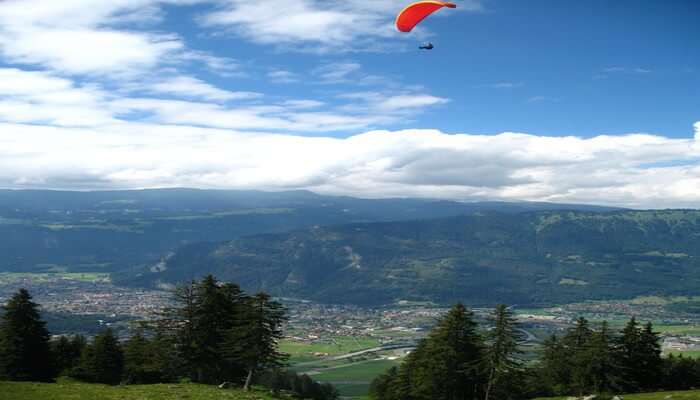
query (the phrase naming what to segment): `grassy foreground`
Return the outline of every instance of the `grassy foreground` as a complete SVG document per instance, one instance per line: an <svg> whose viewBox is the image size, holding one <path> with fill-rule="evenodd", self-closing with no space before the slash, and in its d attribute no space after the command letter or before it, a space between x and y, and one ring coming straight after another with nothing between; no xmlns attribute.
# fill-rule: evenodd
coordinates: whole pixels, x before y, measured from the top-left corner
<svg viewBox="0 0 700 400"><path fill-rule="evenodd" d="M265 393L256 391L246 392L235 389L219 389L215 386L192 384L167 384L145 385L109 386L104 385L80 383L69 381L60 381L54 384L27 382L8 382L0 381L0 398L4 400L154 400L205 400L216 399L245 400L269 400L274 399Z"/></svg>
<svg viewBox="0 0 700 400"><path fill-rule="evenodd" d="M695 390L693 391L674 391L650 393L644 393L623 395L624 400L695 400L700 400L700 390ZM534 399L537 400L564 400L569 397L559 397L557 398L546 398Z"/></svg>

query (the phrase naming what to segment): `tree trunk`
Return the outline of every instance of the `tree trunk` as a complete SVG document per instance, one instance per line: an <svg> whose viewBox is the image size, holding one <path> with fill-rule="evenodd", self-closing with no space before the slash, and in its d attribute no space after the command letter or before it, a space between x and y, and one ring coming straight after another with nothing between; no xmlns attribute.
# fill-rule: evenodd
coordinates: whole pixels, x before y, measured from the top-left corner
<svg viewBox="0 0 700 400"><path fill-rule="evenodd" d="M248 370L248 374L243 388L244 391L248 391L252 380L253 372L253 368L251 368Z"/></svg>
<svg viewBox="0 0 700 400"><path fill-rule="evenodd" d="M485 400L489 400L489 398L491 390L493 383L495 371L495 368L492 368L489 375L487 386L485 394Z"/></svg>

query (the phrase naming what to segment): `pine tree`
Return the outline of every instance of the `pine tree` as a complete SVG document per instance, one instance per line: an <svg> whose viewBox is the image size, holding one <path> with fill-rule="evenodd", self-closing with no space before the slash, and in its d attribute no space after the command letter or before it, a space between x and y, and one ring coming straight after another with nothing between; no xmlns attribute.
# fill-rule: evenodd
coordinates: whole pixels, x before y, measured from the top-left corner
<svg viewBox="0 0 700 400"><path fill-rule="evenodd" d="M61 336L58 340L51 343L51 347L52 357L54 361L54 370L60 375L68 374L79 362L82 351L86 344L85 338L81 335L76 335L69 339L67 336Z"/></svg>
<svg viewBox="0 0 700 400"><path fill-rule="evenodd" d="M54 375L49 344L49 333L39 315L37 304L31 301L32 297L26 289L21 289L1 308L4 312L0 321L0 375L10 380L33 381L51 381Z"/></svg>
<svg viewBox="0 0 700 400"><path fill-rule="evenodd" d="M184 373L194 381L204 383L218 383L225 380L237 380L243 373L239 365L232 360L226 360L224 346L227 334L237 323L246 298L237 285L219 282L210 274L200 282L194 282L176 289L174 296L178 306L168 310L161 324L172 332Z"/></svg>
<svg viewBox="0 0 700 400"><path fill-rule="evenodd" d="M663 361L661 357L661 348L660 339L658 333L654 332L652 323L648 322L640 332L639 340L640 346L639 363L637 367L637 378L641 388L646 389L654 389L659 387L662 374Z"/></svg>
<svg viewBox="0 0 700 400"><path fill-rule="evenodd" d="M620 374L620 368L616 352L614 348L614 339L609 330L607 322L603 322L600 329L592 334L585 358L587 362L587 374L590 378L593 393L602 393L613 392L621 389L619 374Z"/></svg>
<svg viewBox="0 0 700 400"><path fill-rule="evenodd" d="M517 357L521 352L518 347L521 334L518 331L516 319L506 305L501 304L497 306L492 315L494 327L487 335L487 344L484 357L484 364L488 378L484 398L488 400L493 397L503 400L520 397L520 393L512 393L512 389L520 387L515 381L518 379L521 366L521 362Z"/></svg>
<svg viewBox="0 0 700 400"><path fill-rule="evenodd" d="M393 381L397 379L399 367L392 367L384 373L378 376L372 381L370 386L369 391L374 400L386 400L390 398L391 386Z"/></svg>
<svg viewBox="0 0 700 400"><path fill-rule="evenodd" d="M196 298L195 282L191 281L190 283L178 286L173 293L173 297L177 306L165 310L164 314L164 318L160 321L160 325L157 329L161 331L168 332L173 339L179 362L179 368L183 374L187 376L191 381L196 381L197 361L197 345L195 333Z"/></svg>
<svg viewBox="0 0 700 400"><path fill-rule="evenodd" d="M121 381L124 363L122 350L117 339L112 330L108 328L97 335L91 344L86 347L84 351L77 369L73 377L91 382L115 385Z"/></svg>
<svg viewBox="0 0 700 400"><path fill-rule="evenodd" d="M288 356L278 350L278 342L283 336L282 328L287 319L285 310L280 303L271 300L269 295L261 292L249 299L238 324L228 331L228 338L226 344L226 355L229 360L242 363L247 370L247 374L243 390L248 390L252 381L254 374L259 371L284 365Z"/></svg>
<svg viewBox="0 0 700 400"><path fill-rule="evenodd" d="M664 381L662 386L664 390L686 390L700 386L700 360L681 355L677 356L671 355L664 360Z"/></svg>
<svg viewBox="0 0 700 400"><path fill-rule="evenodd" d="M569 362L569 355L566 348L556 335L552 335L543 342L543 353L535 377L536 380L532 386L537 393L543 395L563 395L567 394L571 379L571 370Z"/></svg>
<svg viewBox="0 0 700 400"><path fill-rule="evenodd" d="M419 344L411 363L406 365L411 390L409 399L473 399L481 397L485 381L484 377L479 368L479 361L482 360L483 341L477 332L477 325L473 319L473 313L461 304L457 304L443 317L439 320L436 327L429 333L428 337Z"/></svg>
<svg viewBox="0 0 700 400"><path fill-rule="evenodd" d="M635 317L632 317L623 329L621 335L618 340L618 357L621 369L621 377L625 391L634 392L640 390L642 382L640 382L638 371L640 361L641 343L641 335L639 327Z"/></svg>
<svg viewBox="0 0 700 400"><path fill-rule="evenodd" d="M159 350L156 346L155 341L150 340L144 336L143 329L139 328L134 335L125 342L123 347L124 357L124 379L127 383L136 384L146 384L163 382L164 366L159 363Z"/></svg>
<svg viewBox="0 0 700 400"><path fill-rule="evenodd" d="M235 323L238 299L233 297L240 296L240 291L237 286L226 284L221 284L211 275L207 275L197 286L196 291L197 309L194 321L197 350L196 360L197 368L197 381L202 382L216 383L231 378L225 374L229 366L224 363L224 352L223 345L226 339L226 331L232 328Z"/></svg>
<svg viewBox="0 0 700 400"><path fill-rule="evenodd" d="M588 349L593 332L590 328L588 322L585 318L580 317L577 321L575 326L569 330L563 340L569 354L569 362L571 366L571 390L580 397L588 390L592 387L591 378L588 372L589 356L590 354Z"/></svg>

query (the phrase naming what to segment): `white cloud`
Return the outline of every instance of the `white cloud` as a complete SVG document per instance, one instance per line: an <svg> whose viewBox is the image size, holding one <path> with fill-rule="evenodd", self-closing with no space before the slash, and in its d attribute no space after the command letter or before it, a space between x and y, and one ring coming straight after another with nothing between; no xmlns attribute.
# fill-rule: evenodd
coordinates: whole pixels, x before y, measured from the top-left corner
<svg viewBox="0 0 700 400"><path fill-rule="evenodd" d="M341 108L344 110L359 112L379 112L389 115L395 115L404 116L418 112L425 108L448 103L449 99L434 96L420 92L409 92L405 91L401 92L386 91L384 92L358 92L344 93L338 96L338 98L352 100L353 102Z"/></svg>
<svg viewBox="0 0 700 400"><path fill-rule="evenodd" d="M273 131L310 134L333 131L355 131L384 125L401 120L402 113L409 109L414 113L445 101L436 97L421 93L395 95L374 93L372 98L348 98L344 107L338 107L315 99L293 98L263 101L262 93L224 90L194 77L185 75L174 75L157 80L121 84L118 90L106 90L95 84L78 85L72 80L45 71L26 71L14 68L0 68L0 121L65 126L85 126L98 127L111 124L126 124L138 121L162 124L187 125L243 130Z"/></svg>
<svg viewBox="0 0 700 400"><path fill-rule="evenodd" d="M105 101L109 96L99 88L94 86L77 87L72 81L39 71L27 71L11 68L0 68L0 121L39 123L45 123L64 126L90 126L116 122L110 113L105 110Z"/></svg>
<svg viewBox="0 0 700 400"><path fill-rule="evenodd" d="M169 94L184 98L199 98L214 101L242 100L251 99L262 97L262 94L254 92L236 92L220 89L201 80L193 77L185 76L177 76L148 85L147 90L154 93Z"/></svg>
<svg viewBox="0 0 700 400"><path fill-rule="evenodd" d="M221 8L205 16L202 20L203 25L228 28L234 33L254 42L275 45L287 45L286 49L308 51L372 51L380 48L377 39L399 38L407 36L398 34L393 25L396 14L407 4L403 0L350 0L339 2L334 2L319 0L289 0L282 2L263 1L259 2L252 2L244 0L226 0ZM459 10L476 11L483 9L479 0L468 0L459 3Z"/></svg>
<svg viewBox="0 0 700 400"><path fill-rule="evenodd" d="M188 101L145 98L123 98L110 102L110 108L115 114L123 116L140 115L140 120L163 124L189 125L227 129L266 131L317 133L321 132L358 130L371 126L380 125L395 121L391 114L373 113L348 113L329 111L311 110L320 103L301 100L288 102L277 105L254 105L231 107L218 104Z"/></svg>
<svg viewBox="0 0 700 400"><path fill-rule="evenodd" d="M326 193L372 197L415 196L464 200L495 199L594 203L636 207L700 207L700 147L695 139L676 139L640 134L586 138L570 137L550 137L513 133L504 133L492 136L463 134L451 135L432 130L373 131L345 138L291 136L204 128L131 123L88 129L50 127L0 123L0 187L118 188L185 186L207 188L253 188L274 190L304 188ZM664 164L685 161L674 166L649 167L650 163Z"/></svg>
<svg viewBox="0 0 700 400"><path fill-rule="evenodd" d="M176 37L168 36L129 33L121 31L74 29L53 29L49 30L35 30L7 35L0 41L5 57L17 63L46 65L52 69L64 72L77 74L96 73L108 73L129 74L136 70L148 69L153 67L170 52L182 49L182 44Z"/></svg>
<svg viewBox="0 0 700 400"><path fill-rule="evenodd" d="M181 61L193 61L201 63L207 67L211 71L218 75L231 78L234 77L246 77L246 73L242 71L242 69L238 62L232 59L225 57L221 57L215 56L206 52L190 50L186 50L176 56L176 60Z"/></svg>
<svg viewBox="0 0 700 400"><path fill-rule="evenodd" d="M6 0L0 3L0 55L12 63L38 65L68 74L108 74L113 77L133 75L146 72L160 64L161 60L175 59L178 55L184 57L184 44L178 36L124 28L124 23L153 23L159 20L161 12L159 7L161 3L185 4L195 2L184 0L118 0L97 2L90 0L32 0L31 5L25 0Z"/></svg>
<svg viewBox="0 0 700 400"><path fill-rule="evenodd" d="M609 73L614 73L635 74L647 74L652 72L651 70L639 67L622 67L618 66L616 67L612 67L604 68L602 72Z"/></svg>
<svg viewBox="0 0 700 400"><path fill-rule="evenodd" d="M272 69L267 75L269 81L273 83L279 83L284 84L291 83L295 83L300 81L299 75L290 71L278 69Z"/></svg>
<svg viewBox="0 0 700 400"><path fill-rule="evenodd" d="M409 95L402 95L392 96L382 100L377 105L378 108L382 110L398 110L422 108L428 106L448 103L447 99L437 97L430 95L419 95L411 94Z"/></svg>
<svg viewBox="0 0 700 400"><path fill-rule="evenodd" d="M489 85L488 86L494 89L513 89L522 87L525 85L521 82L500 82Z"/></svg>
<svg viewBox="0 0 700 400"><path fill-rule="evenodd" d="M282 106L294 109L307 109L323 107L324 103L319 101L313 100L287 100L281 104Z"/></svg>
<svg viewBox="0 0 700 400"><path fill-rule="evenodd" d="M361 70L361 65L354 62L337 62L335 63L331 63L325 64L315 69L313 72L317 77L321 83L331 84L349 82L351 75Z"/></svg>

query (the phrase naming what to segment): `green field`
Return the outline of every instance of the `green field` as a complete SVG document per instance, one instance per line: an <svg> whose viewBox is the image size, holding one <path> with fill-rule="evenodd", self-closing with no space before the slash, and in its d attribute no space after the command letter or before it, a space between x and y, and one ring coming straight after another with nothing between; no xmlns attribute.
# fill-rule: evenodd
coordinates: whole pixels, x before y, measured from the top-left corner
<svg viewBox="0 0 700 400"><path fill-rule="evenodd" d="M622 396L626 400L692 400L700 400L700 391L696 390L696 391L665 392L631 394ZM537 400L564 400L569 397L557 397L555 398L546 398L534 399Z"/></svg>
<svg viewBox="0 0 700 400"><path fill-rule="evenodd" d="M211 400L215 399L248 400L269 400L273 399L264 392L256 391L246 393L239 390L219 389L215 386L191 384L170 384L111 386L63 381L53 384L26 382L0 382L0 397L4 400L130 400Z"/></svg>
<svg viewBox="0 0 700 400"><path fill-rule="evenodd" d="M0 284L12 284L27 279L37 283L43 283L58 279L88 282L104 281L105 282L109 281L110 277L108 273L93 272L75 273L62 272L34 273L24 273L2 272L0 274Z"/></svg>
<svg viewBox="0 0 700 400"><path fill-rule="evenodd" d="M688 335L700 335L700 326L696 325L667 325L659 324L653 326L657 332L673 334Z"/></svg>
<svg viewBox="0 0 700 400"><path fill-rule="evenodd" d="M319 360L323 357L315 356L314 353L326 353L330 356L350 353L379 346L380 342L376 339L367 337L362 337L358 338L352 337L336 337L316 342L304 342L292 340L285 340L280 343L280 350L290 355L290 364Z"/></svg>
<svg viewBox="0 0 700 400"><path fill-rule="evenodd" d="M393 366L398 366L400 362L393 360L386 360L374 360L357 362L346 365L328 369L318 374L313 375L313 379L323 382L355 381L368 382L372 380L378 375L384 372Z"/></svg>
<svg viewBox="0 0 700 400"><path fill-rule="evenodd" d="M700 350L690 350L688 351L672 351L664 353L666 354L672 354L675 356L682 355L683 357L694 358L700 358Z"/></svg>
<svg viewBox="0 0 700 400"><path fill-rule="evenodd" d="M336 387L342 396L354 397L366 395L369 390L369 385L374 378L393 366L398 366L401 362L394 360L386 360L377 360L361 361L335 367L324 370L319 373L311 375L312 378L320 382L330 382Z"/></svg>

